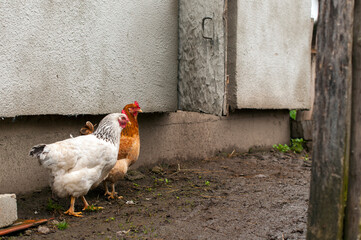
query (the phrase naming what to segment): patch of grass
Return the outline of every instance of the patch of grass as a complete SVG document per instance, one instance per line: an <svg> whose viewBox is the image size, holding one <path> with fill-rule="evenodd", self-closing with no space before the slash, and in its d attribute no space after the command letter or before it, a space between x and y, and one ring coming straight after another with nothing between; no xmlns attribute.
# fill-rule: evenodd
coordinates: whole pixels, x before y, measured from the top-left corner
<svg viewBox="0 0 361 240"><path fill-rule="evenodd" d="M296 153L300 153L302 152L304 148L303 149L303 144L306 142L302 139L304 138L298 138L294 139L291 139L291 150Z"/></svg>
<svg viewBox="0 0 361 240"><path fill-rule="evenodd" d="M273 144L273 148L281 152L284 152L285 153L290 151L290 147L286 144L282 145L283 144L275 144L274 146Z"/></svg>
<svg viewBox="0 0 361 240"><path fill-rule="evenodd" d="M292 151L292 152L296 153L300 153L304 150L303 145L306 142L302 139L304 138L297 138L295 139L291 139L291 145L289 146L286 144L283 145L281 144L276 145L278 144L273 145L273 148L281 152L285 152L284 153Z"/></svg>
<svg viewBox="0 0 361 240"><path fill-rule="evenodd" d="M60 230L64 230L68 228L69 224L64 220L63 221L58 223L57 225L56 223L56 227Z"/></svg>
<svg viewBox="0 0 361 240"><path fill-rule="evenodd" d="M209 181L205 181L205 185L208 186L210 186L210 182Z"/></svg>
<svg viewBox="0 0 361 240"><path fill-rule="evenodd" d="M157 185L159 183L163 183L168 184L172 181L166 178L157 178L154 180L154 184Z"/></svg>
<svg viewBox="0 0 361 240"><path fill-rule="evenodd" d="M49 211L60 211L64 210L62 206L58 204L53 202L53 200L49 198L48 201L47 206L46 204L46 209Z"/></svg>
<svg viewBox="0 0 361 240"><path fill-rule="evenodd" d="M116 219L113 217L111 217L105 220L106 222L113 221Z"/></svg>
<svg viewBox="0 0 361 240"><path fill-rule="evenodd" d="M296 120L297 110L290 110L289 114L291 119Z"/></svg>

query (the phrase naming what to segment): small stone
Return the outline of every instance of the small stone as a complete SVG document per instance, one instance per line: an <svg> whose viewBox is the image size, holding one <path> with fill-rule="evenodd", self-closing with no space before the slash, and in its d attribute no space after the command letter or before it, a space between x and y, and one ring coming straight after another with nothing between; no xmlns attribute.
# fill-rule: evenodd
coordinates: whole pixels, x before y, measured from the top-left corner
<svg viewBox="0 0 361 240"><path fill-rule="evenodd" d="M129 181L133 181L145 178L145 175L140 172L135 170L130 170L132 171L128 171L127 175L125 176Z"/></svg>
<svg viewBox="0 0 361 240"><path fill-rule="evenodd" d="M44 226L39 226L37 230L38 230L38 232L42 234L46 234L50 233L50 229L48 227Z"/></svg>
<svg viewBox="0 0 361 240"><path fill-rule="evenodd" d="M24 234L24 235L29 236L30 236L32 232L33 231L29 229L25 231Z"/></svg>
<svg viewBox="0 0 361 240"><path fill-rule="evenodd" d="M60 222L56 220L52 220L51 223L54 225L58 225L59 223Z"/></svg>
<svg viewBox="0 0 361 240"><path fill-rule="evenodd" d="M125 230L119 231L116 233L117 237L121 237L129 233L130 231L130 229L126 231Z"/></svg>
<svg viewBox="0 0 361 240"><path fill-rule="evenodd" d="M153 167L151 171L154 173L161 174L163 172L163 168L159 167L161 166L156 166L154 167Z"/></svg>
<svg viewBox="0 0 361 240"><path fill-rule="evenodd" d="M126 204L129 205L134 205L135 204L133 200L129 200L131 201L126 201Z"/></svg>
<svg viewBox="0 0 361 240"><path fill-rule="evenodd" d="M267 176L263 174L259 174L254 176L256 178L266 178Z"/></svg>

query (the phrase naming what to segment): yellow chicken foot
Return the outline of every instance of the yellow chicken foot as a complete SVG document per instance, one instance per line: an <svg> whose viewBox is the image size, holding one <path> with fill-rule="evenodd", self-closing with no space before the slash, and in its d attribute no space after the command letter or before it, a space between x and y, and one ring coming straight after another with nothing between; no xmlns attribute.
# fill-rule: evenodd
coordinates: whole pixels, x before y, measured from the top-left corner
<svg viewBox="0 0 361 240"><path fill-rule="evenodd" d="M70 208L65 212L63 213L65 214L77 217L84 217L80 214L82 214L82 212L74 212L75 197L71 196Z"/></svg>
<svg viewBox="0 0 361 240"><path fill-rule="evenodd" d="M112 192L110 196L108 198L112 197L110 198L114 199L115 195L116 197L118 193L116 192L115 191L115 185L116 184L112 183ZM123 196L119 196L116 198L121 199L123 198Z"/></svg>
<svg viewBox="0 0 361 240"><path fill-rule="evenodd" d="M97 206L99 207L94 206L90 206L86 200L84 196L81 197L84 205L84 208L82 210L84 211L89 210L91 211L103 209L103 207Z"/></svg>

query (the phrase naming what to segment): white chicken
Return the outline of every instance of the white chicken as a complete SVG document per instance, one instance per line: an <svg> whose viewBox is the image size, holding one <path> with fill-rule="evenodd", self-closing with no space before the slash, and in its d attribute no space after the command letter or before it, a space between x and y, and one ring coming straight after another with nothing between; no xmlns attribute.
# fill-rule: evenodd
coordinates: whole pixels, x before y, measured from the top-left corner
<svg viewBox="0 0 361 240"><path fill-rule="evenodd" d="M120 133L129 121L128 117L123 112L110 114L102 119L96 131L91 134L68 139L50 144L40 144L33 147L30 152L30 156L37 157L41 165L49 170L51 178L50 180L52 189L59 197L64 197L71 196L70 208L64 213L73 216L81 217L82 212L75 212L74 209L75 198L81 197L84 204L83 210L89 209L89 205L84 197L90 189L95 187L106 178L109 172L114 166L117 160L120 140Z"/></svg>

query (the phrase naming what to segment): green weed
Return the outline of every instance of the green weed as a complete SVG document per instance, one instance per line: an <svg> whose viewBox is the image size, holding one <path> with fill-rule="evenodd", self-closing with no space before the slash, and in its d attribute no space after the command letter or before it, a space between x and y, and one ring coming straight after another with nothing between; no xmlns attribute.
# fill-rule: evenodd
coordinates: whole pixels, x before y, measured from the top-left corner
<svg viewBox="0 0 361 240"><path fill-rule="evenodd" d="M105 220L106 222L113 221L116 219L113 217L111 217Z"/></svg>
<svg viewBox="0 0 361 240"><path fill-rule="evenodd" d="M61 222L60 222L57 224L56 225L59 230L64 230L68 228L69 224L64 220Z"/></svg>
<svg viewBox="0 0 361 240"><path fill-rule="evenodd" d="M48 201L46 208L49 211L60 211L64 210L62 206L58 204L53 202L52 199L49 198Z"/></svg>
<svg viewBox="0 0 361 240"><path fill-rule="evenodd" d="M296 153L300 153L302 152L304 148L303 149L303 144L306 142L301 138L297 138L295 139L291 139L291 150Z"/></svg>
<svg viewBox="0 0 361 240"><path fill-rule="evenodd" d="M291 150L289 146L287 144L281 145L283 144L278 144L273 145L273 148L281 152L284 152L285 153L290 151Z"/></svg>
<svg viewBox="0 0 361 240"><path fill-rule="evenodd" d="M273 145L273 148L281 152L285 152L284 153L292 151L292 152L296 153L300 153L304 150L303 145L305 142L302 138L297 138L295 139L291 139L291 144L289 147L287 144L281 145L283 144L277 144Z"/></svg>
<svg viewBox="0 0 361 240"><path fill-rule="evenodd" d="M290 110L289 114L291 119L296 120L297 110Z"/></svg>

